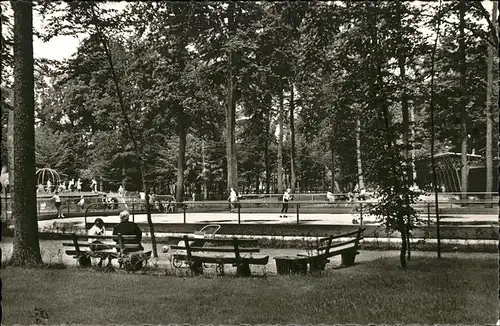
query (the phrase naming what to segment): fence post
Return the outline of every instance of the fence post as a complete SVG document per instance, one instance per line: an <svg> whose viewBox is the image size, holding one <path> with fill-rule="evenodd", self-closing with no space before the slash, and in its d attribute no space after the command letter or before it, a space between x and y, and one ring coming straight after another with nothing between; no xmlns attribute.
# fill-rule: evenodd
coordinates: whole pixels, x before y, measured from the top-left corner
<svg viewBox="0 0 500 326"><path fill-rule="evenodd" d="M4 198L5 196L5 211L6 223L7 223L9 219L8 218L8 202L7 191L8 190L4 189L5 194Z"/></svg>
<svg viewBox="0 0 500 326"><path fill-rule="evenodd" d="M362 227L363 223L363 205L364 204L360 203L360 224Z"/></svg>
<svg viewBox="0 0 500 326"><path fill-rule="evenodd" d="M299 209L300 203L297 203L296 205L297 221L297 225L301 224L300 223L299 216Z"/></svg>
<svg viewBox="0 0 500 326"><path fill-rule="evenodd" d="M431 203L427 202L427 218L428 216L427 222L428 230L429 232L430 222L430 204Z"/></svg>
<svg viewBox="0 0 500 326"><path fill-rule="evenodd" d="M240 207L241 207L239 203L238 204L238 224L242 223L241 222L240 215Z"/></svg>
<svg viewBox="0 0 500 326"><path fill-rule="evenodd" d="M70 202L69 201L65 201L67 202L67 214L69 218L70 210Z"/></svg>
<svg viewBox="0 0 500 326"><path fill-rule="evenodd" d="M135 206L133 202L132 204L132 217L134 224L135 222Z"/></svg>
<svg viewBox="0 0 500 326"><path fill-rule="evenodd" d="M183 202L183 223L186 224L186 206Z"/></svg>

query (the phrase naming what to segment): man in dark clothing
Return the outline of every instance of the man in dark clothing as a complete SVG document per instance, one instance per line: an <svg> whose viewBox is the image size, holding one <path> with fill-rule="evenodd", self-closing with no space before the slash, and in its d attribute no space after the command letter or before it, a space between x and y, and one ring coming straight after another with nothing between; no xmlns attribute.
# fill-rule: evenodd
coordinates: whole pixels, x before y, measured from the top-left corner
<svg viewBox="0 0 500 326"><path fill-rule="evenodd" d="M136 244L140 244L142 239L142 232L136 223L128 221L130 216L129 211L125 210L120 213L120 218L121 222L113 229L113 235L121 234L122 235L135 235L137 239L126 239L128 240L123 239L123 243ZM141 244L141 249L139 250L144 250Z"/></svg>

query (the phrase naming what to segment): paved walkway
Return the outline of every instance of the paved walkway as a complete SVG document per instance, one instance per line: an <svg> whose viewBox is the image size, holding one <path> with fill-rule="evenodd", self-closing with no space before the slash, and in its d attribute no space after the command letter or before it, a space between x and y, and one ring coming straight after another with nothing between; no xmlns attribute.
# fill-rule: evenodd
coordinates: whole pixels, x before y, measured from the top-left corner
<svg viewBox="0 0 500 326"><path fill-rule="evenodd" d="M351 225L354 218L359 219L359 214L327 214L305 213L299 215L300 224L328 224ZM240 223L271 224L295 224L297 221L297 215L289 213L288 218L280 218L280 213L247 213L241 212L240 217ZM238 213L223 212L205 213L192 212L186 214L186 223L215 223L219 224L230 223L238 223ZM498 223L498 215L455 215L452 217L443 218L442 221L449 222L459 222L489 225L493 223ZM184 223L184 217L182 213L171 213L167 214L152 214L152 219L154 224L175 223ZM51 225L55 222L61 222L83 227L84 223L84 217L73 217L75 218L55 219L40 221L38 223L41 228ZM113 216L95 216L87 217L87 222L92 222L98 217L102 218L105 223L119 223L119 218L117 214ZM147 219L146 214L137 214L132 218L139 223L146 223ZM376 224L374 216L364 216L363 217L363 224ZM435 222L435 218L431 218L431 222ZM426 220L426 216L421 217Z"/></svg>

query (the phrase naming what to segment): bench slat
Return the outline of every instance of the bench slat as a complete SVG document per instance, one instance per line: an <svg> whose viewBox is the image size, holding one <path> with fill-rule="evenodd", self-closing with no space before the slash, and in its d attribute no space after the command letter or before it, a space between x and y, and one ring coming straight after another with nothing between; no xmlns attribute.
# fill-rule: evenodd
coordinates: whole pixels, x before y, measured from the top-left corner
<svg viewBox="0 0 500 326"><path fill-rule="evenodd" d="M193 251L217 252L234 252L234 248L226 247L196 247L190 246L190 250ZM260 248L239 248L240 253L241 252L246 252L250 253L255 252L260 252ZM182 246L170 246L170 249L175 250L186 250L186 247Z"/></svg>
<svg viewBox="0 0 500 326"><path fill-rule="evenodd" d="M188 240L191 241L202 241L206 243L231 243L232 245L232 238L224 239L226 238L206 238L208 239L200 238L196 238L188 236ZM258 244L259 239L245 239L237 238L238 244ZM184 240L184 236L169 236L168 239L171 240Z"/></svg>
<svg viewBox="0 0 500 326"><path fill-rule="evenodd" d="M112 244L114 243L106 244L107 243L99 244L93 243L93 244L86 242L80 242L78 243L79 247L90 247L91 245L97 247L105 247L120 248L119 244ZM136 244L128 243L123 245L125 246L124 247L128 249L140 248L140 244ZM63 246L68 247L74 247L74 243L63 243Z"/></svg>
<svg viewBox="0 0 500 326"><path fill-rule="evenodd" d="M114 240L118 240L118 235L75 235L76 239L79 240L86 240L90 238L93 239L101 239ZM127 240L134 239L137 237L134 235L122 235L122 238Z"/></svg>
<svg viewBox="0 0 500 326"><path fill-rule="evenodd" d="M358 228L358 230L347 233L336 235L332 237L332 239L336 239L344 237L349 237L357 234L359 230ZM323 237L318 240L319 242L323 242L328 241L330 237ZM361 233L366 229L364 228L363 227ZM314 241L316 240L311 240Z"/></svg>
<svg viewBox="0 0 500 326"><path fill-rule="evenodd" d="M235 257L223 257L207 256L203 256L191 255L192 259L199 261L203 263L211 263L232 264L236 264L239 260ZM266 265L269 260L269 255L264 257L240 257L239 262L241 263L255 265Z"/></svg>
<svg viewBox="0 0 500 326"><path fill-rule="evenodd" d="M86 251L81 251L81 249L78 253L76 250L67 250L64 252L68 255L73 256L77 256L83 254L91 254L92 256L101 257L106 257L113 256L113 258L117 258L118 257L118 253L116 252L96 251L92 252L90 250Z"/></svg>
<svg viewBox="0 0 500 326"><path fill-rule="evenodd" d="M75 250L67 250L64 252L68 255L73 256L77 256L83 254L89 254L92 256L100 257L104 257L113 256L113 258L117 258L119 257L119 253L118 252L102 251L97 251L83 250L85 251L80 250L79 253ZM134 255L139 254L143 254L147 256L149 255L150 257L151 253L152 252L144 252L140 250L132 252Z"/></svg>
<svg viewBox="0 0 500 326"><path fill-rule="evenodd" d="M332 244L328 247L331 248L329 249L334 248L349 244L354 243L359 240L363 239L363 237L358 238L360 239L354 239L347 241L342 242L334 244ZM317 248L318 251L326 250L327 248L327 246L322 246Z"/></svg>

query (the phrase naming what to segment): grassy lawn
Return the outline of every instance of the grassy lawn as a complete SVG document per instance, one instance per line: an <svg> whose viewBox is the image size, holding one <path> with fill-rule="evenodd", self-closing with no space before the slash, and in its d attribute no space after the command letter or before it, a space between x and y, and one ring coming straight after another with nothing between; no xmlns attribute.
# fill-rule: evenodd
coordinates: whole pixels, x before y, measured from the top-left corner
<svg viewBox="0 0 500 326"><path fill-rule="evenodd" d="M320 275L301 277L236 278L228 276L215 278L138 275L118 273L107 274L70 268L65 270L33 270L14 268L7 268L1 271L3 286L3 324L29 324L34 322L33 312L36 306L48 312L48 324L76 323L81 324L166 324L170 323L207 324L291 324L377 323L428 324L444 323L453 324L494 324L498 318L498 259L482 259L444 258L440 261L434 258L414 257L407 271L399 270L397 258L390 257L362 263L353 267L330 270Z"/></svg>

